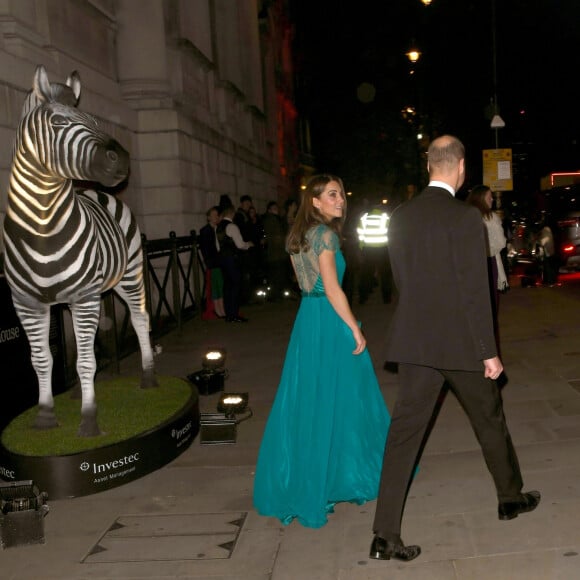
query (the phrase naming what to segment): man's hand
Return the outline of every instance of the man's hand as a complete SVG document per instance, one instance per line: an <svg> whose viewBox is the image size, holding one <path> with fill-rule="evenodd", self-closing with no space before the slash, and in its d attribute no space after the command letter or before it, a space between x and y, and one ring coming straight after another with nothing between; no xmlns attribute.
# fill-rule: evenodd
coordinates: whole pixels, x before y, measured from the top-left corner
<svg viewBox="0 0 580 580"><path fill-rule="evenodd" d="M485 369L484 376L493 380L497 380L503 371L503 366L500 358L496 356L496 357L489 359L483 361Z"/></svg>

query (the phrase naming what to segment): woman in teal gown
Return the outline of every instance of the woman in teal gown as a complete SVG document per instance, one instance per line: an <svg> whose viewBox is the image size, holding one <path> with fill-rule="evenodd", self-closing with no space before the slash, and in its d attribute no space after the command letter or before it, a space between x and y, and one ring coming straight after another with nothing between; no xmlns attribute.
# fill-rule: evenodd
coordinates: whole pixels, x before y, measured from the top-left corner
<svg viewBox="0 0 580 580"><path fill-rule="evenodd" d="M352 502L362 504L377 497L384 447L390 419L360 327L351 311L341 286L345 263L340 247L340 229L345 217L346 200L341 179L331 175L320 175L312 178L304 192L295 222L288 238L288 247L302 295L301 302L292 331L277 393L268 419L260 448L254 483L254 505L260 515L277 517L284 525L296 519L304 526L318 528L324 525L337 502Z"/></svg>

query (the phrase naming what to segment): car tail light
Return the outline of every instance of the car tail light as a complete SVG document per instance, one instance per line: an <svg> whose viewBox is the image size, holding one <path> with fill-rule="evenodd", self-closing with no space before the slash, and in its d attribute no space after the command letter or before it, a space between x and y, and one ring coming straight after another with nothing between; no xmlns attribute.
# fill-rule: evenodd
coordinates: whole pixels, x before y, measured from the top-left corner
<svg viewBox="0 0 580 580"><path fill-rule="evenodd" d="M576 248L575 246L571 244L568 244L562 247L562 249L563 253L568 254L574 252Z"/></svg>
<svg viewBox="0 0 580 580"><path fill-rule="evenodd" d="M571 218L560 220L557 222L559 227L576 227L578 224L578 218L574 217L576 218Z"/></svg>

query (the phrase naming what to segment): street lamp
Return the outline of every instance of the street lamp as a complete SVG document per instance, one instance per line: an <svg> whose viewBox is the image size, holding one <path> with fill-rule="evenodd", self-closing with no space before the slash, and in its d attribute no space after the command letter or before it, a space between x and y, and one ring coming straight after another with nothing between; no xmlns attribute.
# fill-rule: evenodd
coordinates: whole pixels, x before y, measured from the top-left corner
<svg viewBox="0 0 580 580"><path fill-rule="evenodd" d="M415 151L415 162L416 180L415 187L417 191L421 188L421 170L422 154L421 147L422 137L417 136L422 132L423 123L421 111L422 102L421 87L417 84L421 81L415 77L413 83L414 99L418 101L418 107L412 106L406 106L401 112L404 119L408 122L413 134L413 142L412 146ZM411 64L410 76L415 74L414 64L415 66L423 53L416 47L414 39L412 40L410 48L405 54Z"/></svg>
<svg viewBox="0 0 580 580"><path fill-rule="evenodd" d="M412 47L405 53L407 57L412 64L415 64L419 59L422 53L416 48Z"/></svg>
<svg viewBox="0 0 580 580"><path fill-rule="evenodd" d="M496 36L496 11L495 0L491 0L492 28L492 58L493 80L493 88L494 92L493 103L493 115L490 126L495 132L495 147L497 150L499 146L498 129L505 127L505 123L499 113L497 90L497 59Z"/></svg>
<svg viewBox="0 0 580 580"><path fill-rule="evenodd" d="M429 6L432 2L432 0L421 0L421 1L425 6Z"/></svg>

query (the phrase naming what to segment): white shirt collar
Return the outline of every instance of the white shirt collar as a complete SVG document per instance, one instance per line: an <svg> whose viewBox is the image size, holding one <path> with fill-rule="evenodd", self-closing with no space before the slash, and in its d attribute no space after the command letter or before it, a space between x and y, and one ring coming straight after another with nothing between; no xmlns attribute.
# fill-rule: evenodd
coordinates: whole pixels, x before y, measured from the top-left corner
<svg viewBox="0 0 580 580"><path fill-rule="evenodd" d="M434 180L429 182L429 186L440 187L445 189L450 192L454 197L455 195L455 191L453 187L446 183L441 181Z"/></svg>

